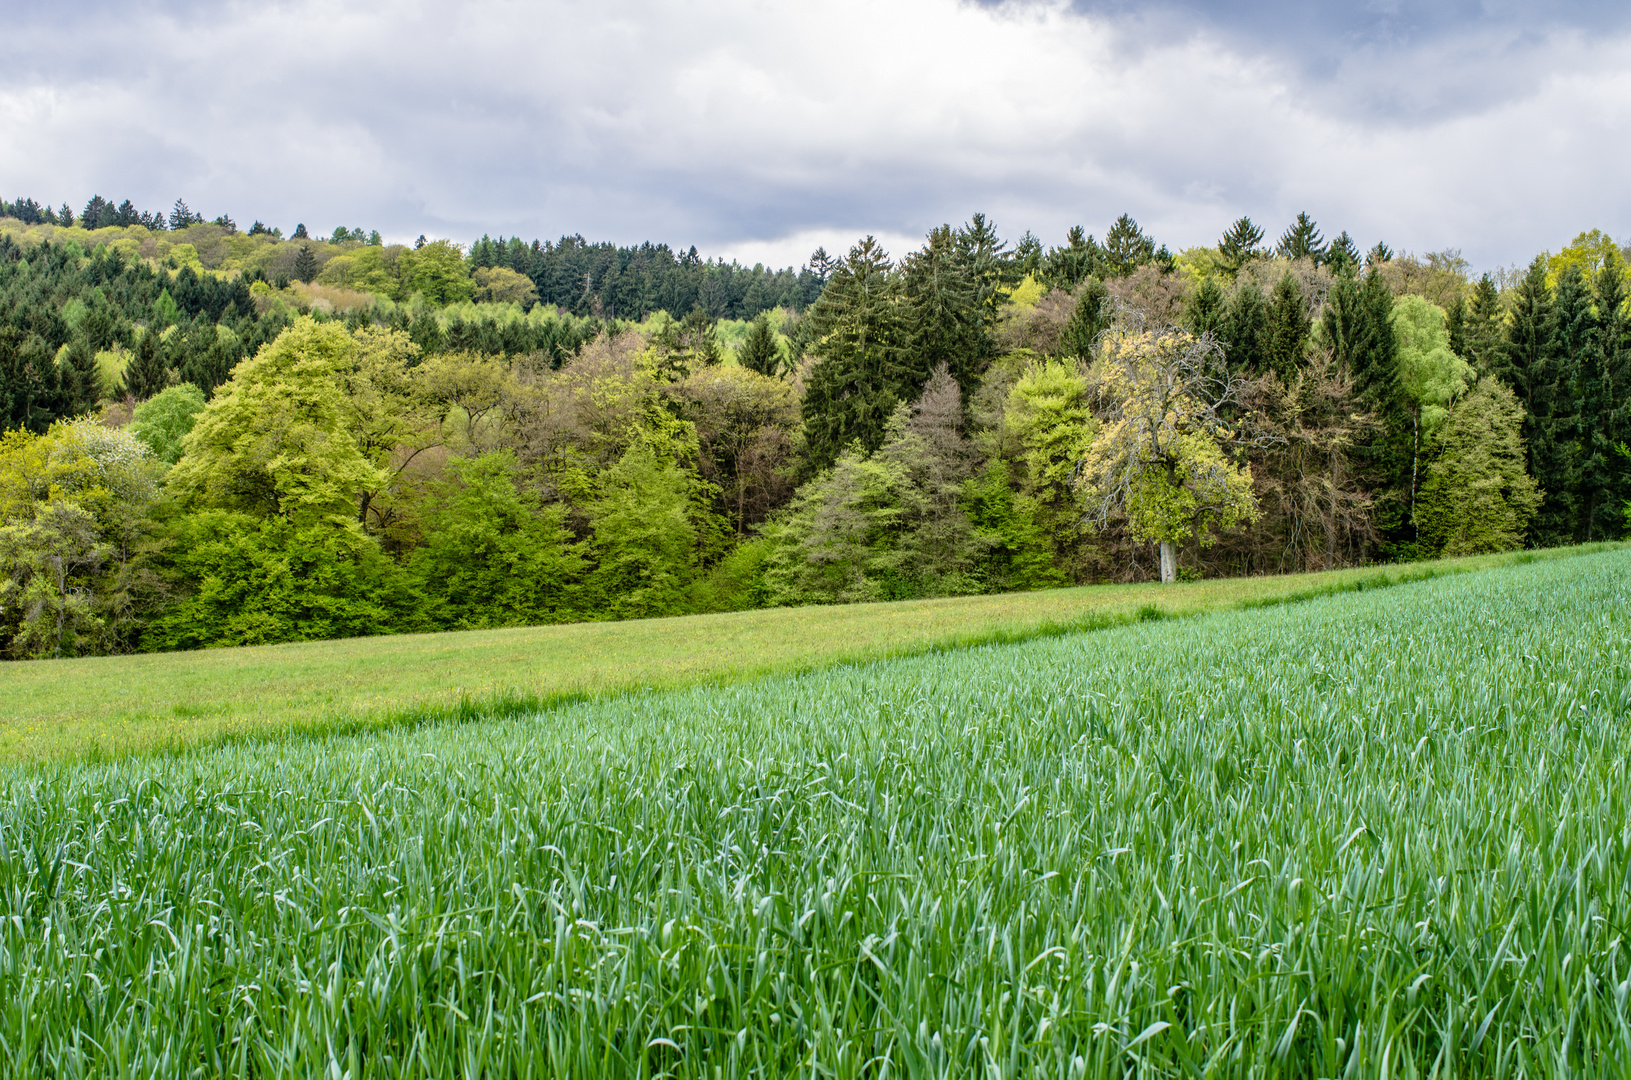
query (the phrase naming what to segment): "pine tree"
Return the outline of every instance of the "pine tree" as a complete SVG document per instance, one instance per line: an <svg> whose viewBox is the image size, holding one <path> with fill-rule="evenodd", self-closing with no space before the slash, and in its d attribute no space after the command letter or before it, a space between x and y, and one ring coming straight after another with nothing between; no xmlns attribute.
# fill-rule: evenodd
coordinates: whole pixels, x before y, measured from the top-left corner
<svg viewBox="0 0 1631 1080"><path fill-rule="evenodd" d="M835 268L821 297L809 311L813 352L818 359L810 371L802 408L810 468L825 469L851 442L859 442L866 453L876 449L897 404L918 388L905 385L900 357L903 334L900 282L887 255L869 235Z"/></svg>
<svg viewBox="0 0 1631 1080"><path fill-rule="evenodd" d="M1094 278L1088 278L1079 291L1073 312L1061 334L1059 350L1061 355L1087 360L1092 358L1097 339L1114 321L1111 312L1107 310L1108 290L1103 283Z"/></svg>
<svg viewBox="0 0 1631 1080"><path fill-rule="evenodd" d="M82 336L74 339L58 362L64 414L71 416L83 415L94 410L102 395L101 379L94 352L89 342Z"/></svg>
<svg viewBox="0 0 1631 1080"><path fill-rule="evenodd" d="M1043 259L1040 277L1045 286L1073 291L1086 279L1102 272L1103 252L1096 240L1078 225L1069 228L1065 246L1052 248Z"/></svg>
<svg viewBox="0 0 1631 1080"><path fill-rule="evenodd" d="M1267 363L1269 330L1268 304L1261 291L1255 284L1249 282L1237 288L1218 337L1224 351L1224 360L1230 372L1257 375L1262 373Z"/></svg>
<svg viewBox="0 0 1631 1080"><path fill-rule="evenodd" d="M1260 246L1264 231L1253 223L1249 217L1243 216L1235 222L1220 240L1218 248L1225 269L1233 276L1246 262L1261 255Z"/></svg>
<svg viewBox="0 0 1631 1080"><path fill-rule="evenodd" d="M35 334L25 335L7 322L0 321L0 431L23 428L42 435L61 414L61 387L58 369L44 340Z"/></svg>
<svg viewBox="0 0 1631 1080"><path fill-rule="evenodd" d="M1323 262L1326 256L1326 246L1316 224L1306 212L1300 212L1295 221L1280 238L1277 252L1281 257L1292 259L1310 259L1317 265Z"/></svg>
<svg viewBox="0 0 1631 1080"><path fill-rule="evenodd" d="M1590 290L1579 264L1569 264L1559 275L1554 297L1550 340L1539 375L1531 389L1536 418L1536 440L1531 446L1531 473L1544 492L1544 500L1531 528L1538 547L1571 543L1576 539L1580 506L1580 447L1578 440L1579 403L1575 397L1583 370L1601 371L1591 358L1597 347L1597 328Z"/></svg>
<svg viewBox="0 0 1631 1080"><path fill-rule="evenodd" d="M750 324L742 348L737 354L738 362L745 368L767 376L777 376L781 365L781 358L774 331L771 326L768 313L760 313Z"/></svg>
<svg viewBox="0 0 1631 1080"><path fill-rule="evenodd" d="M1463 334L1466 351L1462 354L1481 374L1490 371L1497 362L1496 355L1501 346L1501 336L1504 314L1501 309L1497 287L1489 274L1485 273L1473 287L1471 302L1468 306Z"/></svg>
<svg viewBox="0 0 1631 1080"><path fill-rule="evenodd" d="M1577 448L1577 500L1579 520L1574 534L1581 543L1620 537L1624 522L1620 477L1626 463L1617 453L1614 392L1610 371L1618 337L1623 334L1624 280L1619 258L1611 254L1597 274L1593 333L1590 347L1584 351L1572 380L1572 398L1576 409L1575 440Z"/></svg>
<svg viewBox="0 0 1631 1080"><path fill-rule="evenodd" d="M1227 298L1215 277L1207 277L1185 303L1183 317L1185 326L1198 337L1207 334L1212 334L1215 339L1219 336L1227 316Z"/></svg>
<svg viewBox="0 0 1631 1080"><path fill-rule="evenodd" d="M309 244L302 246L296 256L293 266L293 276L304 283L310 283L317 276L317 265L314 252Z"/></svg>
<svg viewBox="0 0 1631 1080"><path fill-rule="evenodd" d="M1268 307L1263 359L1265 368L1277 372L1283 381L1289 383L1304 363L1307 342L1312 322L1300 285L1292 274L1286 273L1276 285Z"/></svg>
<svg viewBox="0 0 1631 1080"><path fill-rule="evenodd" d="M151 328L143 332L123 375L122 386L123 395L141 401L152 397L167 387L170 382L170 372L167 360L167 349L155 329Z"/></svg>
<svg viewBox="0 0 1631 1080"><path fill-rule="evenodd" d="M1103 246L1104 261L1107 276L1114 278L1127 276L1140 266L1155 260L1157 255L1155 241L1143 233L1136 221L1124 212L1113 224L1107 233Z"/></svg>
<svg viewBox="0 0 1631 1080"><path fill-rule="evenodd" d="M1381 275L1373 268L1361 285L1350 360L1355 392L1361 404L1381 421L1380 428L1354 455L1370 474L1375 493L1373 522L1382 538L1385 554L1409 553L1400 547L1413 539L1413 525L1410 518L1415 431L1400 374L1397 342L1392 325L1393 297Z"/></svg>
<svg viewBox="0 0 1631 1080"><path fill-rule="evenodd" d="M1360 331L1362 316L1360 286L1354 275L1357 265L1355 261L1341 264L1327 294L1325 306L1321 314L1321 325L1324 341L1331 349L1336 371L1339 377L1346 377L1353 372L1354 354Z"/></svg>
<svg viewBox="0 0 1631 1080"><path fill-rule="evenodd" d="M1625 267L1617 255L1605 260L1598 281L1598 308L1601 325L1600 339L1607 390L1606 441L1616 460L1610 459L1610 506L1603 509L1598 521L1606 536L1620 536L1631 530L1631 298L1627 298L1625 288ZM1617 518L1613 512L1616 506L1620 510Z"/></svg>
<svg viewBox="0 0 1631 1080"><path fill-rule="evenodd" d="M297 223L296 229L289 239L294 240L302 240L309 239L309 234L304 223ZM426 241L425 237L422 234L415 246L416 248L423 247Z"/></svg>
<svg viewBox="0 0 1631 1080"><path fill-rule="evenodd" d="M1358 248L1347 232L1343 231L1330 244L1325 257L1325 262L1332 270L1340 273L1344 270L1358 271L1360 260Z"/></svg>

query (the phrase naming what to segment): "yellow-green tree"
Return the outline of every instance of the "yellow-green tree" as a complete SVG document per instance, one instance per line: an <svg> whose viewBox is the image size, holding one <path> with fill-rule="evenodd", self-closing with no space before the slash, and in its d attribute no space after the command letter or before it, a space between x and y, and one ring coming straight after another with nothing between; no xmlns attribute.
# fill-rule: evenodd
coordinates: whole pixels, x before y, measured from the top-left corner
<svg viewBox="0 0 1631 1080"><path fill-rule="evenodd" d="M1088 498L1089 519L1102 527L1115 513L1125 513L1134 539L1159 543L1162 582L1176 581L1176 544L1193 537L1210 544L1212 531L1255 519L1257 510L1249 467L1232 461L1226 449L1240 436L1225 420L1224 410L1238 395L1238 385L1217 374L1223 367L1215 341L1169 325L1151 325L1137 312L1123 308L1090 372L1091 388L1099 402L1101 426L1082 463L1079 480Z"/></svg>

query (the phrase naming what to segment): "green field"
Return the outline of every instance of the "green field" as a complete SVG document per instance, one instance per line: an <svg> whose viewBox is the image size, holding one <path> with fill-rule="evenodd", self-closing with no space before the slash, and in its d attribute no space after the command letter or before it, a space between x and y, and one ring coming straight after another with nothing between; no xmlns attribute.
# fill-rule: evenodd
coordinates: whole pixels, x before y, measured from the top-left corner
<svg viewBox="0 0 1631 1080"><path fill-rule="evenodd" d="M1631 1068L1631 781L1631 551L1615 550L1275 606L840 667L743 683L641 692L529 714L306 739L241 740L174 754L12 766L0 775L0 1074L11 1076L824 1076L847 1077L1222 1075L1397 1076L1625 1075Z"/></svg>
<svg viewBox="0 0 1631 1080"><path fill-rule="evenodd" d="M1100 586L954 599L761 611L664 619L328 641L184 653L19 662L0 666L0 762L153 749L287 729L354 730L446 716L531 712L549 705L653 688L725 683L990 641L1010 641L1135 621L1153 614L1192 615L1546 558L1569 557L1615 545L1597 545L1370 569L1160 585Z"/></svg>

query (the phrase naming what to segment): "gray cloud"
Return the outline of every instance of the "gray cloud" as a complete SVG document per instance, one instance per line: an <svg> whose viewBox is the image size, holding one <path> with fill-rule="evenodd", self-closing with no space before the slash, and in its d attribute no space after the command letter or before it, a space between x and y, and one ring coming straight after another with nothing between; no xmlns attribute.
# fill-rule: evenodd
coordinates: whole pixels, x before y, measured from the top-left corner
<svg viewBox="0 0 1631 1080"><path fill-rule="evenodd" d="M484 232L653 239L783 263L874 231L897 250L935 224L987 209L1010 236L1028 227L1052 242L1076 221L1097 232L1127 209L1173 247L1210 242L1241 212L1276 229L1305 207L1327 228L1423 251L1456 244L1484 266L1519 260L1591 226L1631 233L1631 196L1622 194L1631 106L1631 19L1609 5L1567 4L1541 18L1513 5L1088 4L961 5L954 0L834 1L818 9L735 0L691 5L624 0L594 7L481 0L454 8L426 3L291 0L272 5L174 3L49 9L11 22L0 78L0 191L82 203L93 191L158 207L183 194L197 209L327 232L338 224L469 238Z"/></svg>

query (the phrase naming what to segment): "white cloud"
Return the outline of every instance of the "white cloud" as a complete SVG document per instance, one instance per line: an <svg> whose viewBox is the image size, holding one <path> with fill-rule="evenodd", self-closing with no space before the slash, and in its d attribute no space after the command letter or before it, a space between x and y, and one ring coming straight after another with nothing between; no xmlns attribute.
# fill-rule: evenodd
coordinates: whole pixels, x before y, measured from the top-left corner
<svg viewBox="0 0 1631 1080"><path fill-rule="evenodd" d="M1074 222L1100 233L1124 209L1172 247L1211 242L1241 212L1275 230L1305 207L1327 228L1422 251L1455 244L1483 265L1520 260L1591 225L1631 234L1631 195L1625 194L1631 38L1566 31L1439 38L1405 51L1360 50L1334 78L1315 81L1292 64L1202 29L1081 15L1060 4L983 7L942 0L783 5L762 0L582 5L485 0L463 5L298 0L276 5L231 5L131 20L103 18L72 27L74 50L60 49L63 26L41 22L12 27L20 63L0 74L0 182L9 193L82 203L93 191L156 208L183 194L196 209L327 231L344 222L403 236L493 232L664 241L751 261L800 263L818 243L835 253L868 231L898 255L933 225L985 209L1010 237L1029 227L1051 242ZM1490 73L1522 70L1517 83Z"/></svg>

